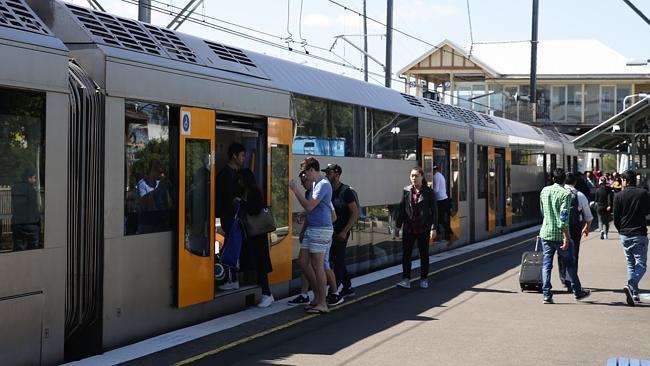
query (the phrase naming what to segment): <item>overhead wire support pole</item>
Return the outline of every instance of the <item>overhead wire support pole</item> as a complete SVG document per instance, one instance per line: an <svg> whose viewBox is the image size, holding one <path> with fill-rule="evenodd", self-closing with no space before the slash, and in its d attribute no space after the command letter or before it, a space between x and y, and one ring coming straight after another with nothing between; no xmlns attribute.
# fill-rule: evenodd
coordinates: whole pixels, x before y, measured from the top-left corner
<svg viewBox="0 0 650 366"><path fill-rule="evenodd" d="M368 82L368 48L367 21L366 4L366 0L364 0L363 3L363 19L364 47L363 52L364 50L364 81Z"/></svg>
<svg viewBox="0 0 650 366"><path fill-rule="evenodd" d="M176 16L167 26L166 28L176 30L188 19L203 2L203 0L190 0L187 4ZM189 8L194 5L191 10Z"/></svg>
<svg viewBox="0 0 650 366"><path fill-rule="evenodd" d="M151 23L151 0L139 0L138 3L138 20L147 23Z"/></svg>
<svg viewBox="0 0 650 366"><path fill-rule="evenodd" d="M650 25L650 19L646 16L633 4L628 0L622 0L635 12L649 25Z"/></svg>
<svg viewBox="0 0 650 366"><path fill-rule="evenodd" d="M539 0L533 0L532 19L532 26L531 49L531 60L530 83L530 101L532 109L532 122L535 123L536 121L537 104L536 81L537 57L538 31L538 14Z"/></svg>
<svg viewBox="0 0 650 366"><path fill-rule="evenodd" d="M391 88L392 59L392 39L393 17L393 0L387 0L387 13L386 36L386 51L385 74L385 87Z"/></svg>

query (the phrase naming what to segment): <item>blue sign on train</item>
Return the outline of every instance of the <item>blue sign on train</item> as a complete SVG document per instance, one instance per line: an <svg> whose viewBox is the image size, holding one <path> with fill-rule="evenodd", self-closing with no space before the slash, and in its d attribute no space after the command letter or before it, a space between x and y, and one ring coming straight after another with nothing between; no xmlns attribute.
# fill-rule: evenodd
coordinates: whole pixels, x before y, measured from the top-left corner
<svg viewBox="0 0 650 366"><path fill-rule="evenodd" d="M181 133L184 135L188 135L191 134L191 117L190 112L186 111L183 111L182 114Z"/></svg>
<svg viewBox="0 0 650 366"><path fill-rule="evenodd" d="M294 139L293 146L293 153L298 154L324 156L345 156L345 138L328 138L306 137L299 136Z"/></svg>

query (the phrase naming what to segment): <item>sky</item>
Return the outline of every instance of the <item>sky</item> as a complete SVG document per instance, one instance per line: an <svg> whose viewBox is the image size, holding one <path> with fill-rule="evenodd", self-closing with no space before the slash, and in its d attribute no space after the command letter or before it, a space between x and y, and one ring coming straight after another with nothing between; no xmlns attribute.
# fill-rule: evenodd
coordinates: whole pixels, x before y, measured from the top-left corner
<svg viewBox="0 0 650 366"><path fill-rule="evenodd" d="M363 48L363 17L337 4L362 13L363 0L239 0L235 1L205 0L192 17L196 22L186 21L178 30L184 33L289 60L355 78L363 79L363 54L341 39L334 44L335 36L341 35ZM393 31L392 73L404 67L445 39L463 46L469 46L472 42L511 41L530 41L531 35L532 0L394 0L393 28L418 38L420 41ZM566 40L596 39L628 58L638 60L650 60L650 26L621 0L539 0L539 21L538 36L540 40ZM385 27L368 19L368 52L381 63L385 63ZM166 27L172 19L168 12L177 12L190 0L151 0L152 5L164 11L152 10L152 24ZM137 19L137 0L97 0L108 12L120 16ZM367 0L367 16L386 24L386 0ZM370 82L384 85L384 66L369 60ZM631 0L646 16L650 17L650 0ZM276 44L274 46L233 34L232 30ZM296 50L333 61L331 62L286 50L288 45ZM88 7L88 0L67 0L72 3ZM394 80L393 87L400 90L404 87Z"/></svg>

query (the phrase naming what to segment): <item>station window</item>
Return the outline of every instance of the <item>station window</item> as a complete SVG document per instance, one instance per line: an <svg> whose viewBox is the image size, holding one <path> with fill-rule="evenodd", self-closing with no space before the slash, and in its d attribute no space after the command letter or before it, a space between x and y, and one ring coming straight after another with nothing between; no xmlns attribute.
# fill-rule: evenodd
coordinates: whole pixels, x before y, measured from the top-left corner
<svg viewBox="0 0 650 366"><path fill-rule="evenodd" d="M488 164L488 151L486 146L477 145L477 168L478 198L483 199L487 198Z"/></svg>
<svg viewBox="0 0 650 366"><path fill-rule="evenodd" d="M0 252L6 252L42 248L44 239L45 155L45 93L31 92L0 88Z"/></svg>
<svg viewBox="0 0 650 366"><path fill-rule="evenodd" d="M388 159L416 160L417 155L418 137L417 118L399 114L375 110L371 110L367 127L367 153L369 157Z"/></svg>
<svg viewBox="0 0 650 366"><path fill-rule="evenodd" d="M299 154L325 156L358 156L360 152L355 150L353 139L355 124L355 113L352 105L334 102L321 99L302 96L294 96L293 100L294 112L296 123L296 135L294 139L293 152Z"/></svg>
<svg viewBox="0 0 650 366"><path fill-rule="evenodd" d="M125 212L124 229L125 235L129 235L168 231L172 229L172 218L175 217L176 207L174 200L172 181L169 175L172 170L172 161L170 151L170 137L170 105L130 100L125 103Z"/></svg>

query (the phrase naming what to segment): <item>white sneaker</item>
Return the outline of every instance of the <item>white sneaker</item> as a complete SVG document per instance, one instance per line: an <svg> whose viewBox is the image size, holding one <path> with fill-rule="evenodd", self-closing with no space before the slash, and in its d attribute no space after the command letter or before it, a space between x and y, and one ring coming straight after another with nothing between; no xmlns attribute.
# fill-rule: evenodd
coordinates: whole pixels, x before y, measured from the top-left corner
<svg viewBox="0 0 650 366"><path fill-rule="evenodd" d="M410 288L410 280L408 279L402 279L396 284L399 288L400 287L408 289Z"/></svg>
<svg viewBox="0 0 650 366"><path fill-rule="evenodd" d="M427 289L429 285L428 280L424 279L420 280L419 284L420 288Z"/></svg>
<svg viewBox="0 0 650 366"><path fill-rule="evenodd" d="M257 307L261 308L265 308L269 307L273 302L274 304L274 297L271 295L262 295L261 298L260 302L257 305Z"/></svg>
<svg viewBox="0 0 650 366"><path fill-rule="evenodd" d="M233 282L227 282L219 286L218 287L219 290L234 290L239 289L239 282L237 281Z"/></svg>

